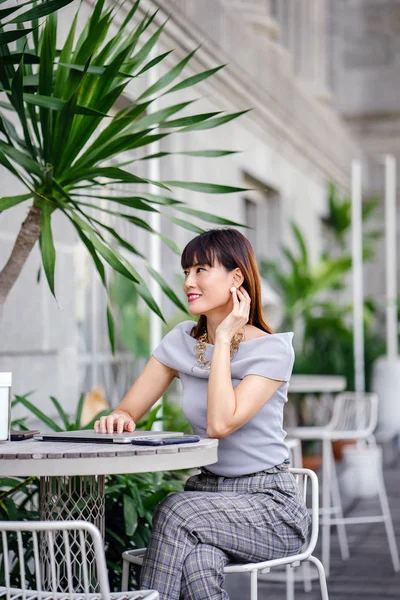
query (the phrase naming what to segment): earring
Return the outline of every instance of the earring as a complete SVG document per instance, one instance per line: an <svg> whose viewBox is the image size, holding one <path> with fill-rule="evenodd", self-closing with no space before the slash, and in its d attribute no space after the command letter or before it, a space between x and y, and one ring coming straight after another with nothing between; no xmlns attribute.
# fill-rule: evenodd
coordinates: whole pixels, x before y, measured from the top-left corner
<svg viewBox="0 0 400 600"><path fill-rule="evenodd" d="M230 292L234 293L235 291L236 293L236 288L237 287L233 286L230 288Z"/></svg>

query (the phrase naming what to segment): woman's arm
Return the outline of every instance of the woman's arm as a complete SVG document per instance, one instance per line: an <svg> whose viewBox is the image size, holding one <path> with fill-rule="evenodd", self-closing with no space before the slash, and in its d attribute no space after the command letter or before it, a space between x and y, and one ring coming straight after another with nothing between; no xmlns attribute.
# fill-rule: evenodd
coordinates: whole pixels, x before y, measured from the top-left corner
<svg viewBox="0 0 400 600"><path fill-rule="evenodd" d="M95 423L94 428L97 432L107 433L129 431L133 431L136 424L164 393L174 378L178 374L175 370L165 365L152 356L149 360L144 369L118 406L114 409L110 415L103 417Z"/></svg>
<svg viewBox="0 0 400 600"><path fill-rule="evenodd" d="M257 375L247 375L236 388L232 387L230 357L230 341L226 338L217 336L211 363L208 387L207 404L207 436L215 438L223 438L241 427L256 415L282 384L282 382Z"/></svg>

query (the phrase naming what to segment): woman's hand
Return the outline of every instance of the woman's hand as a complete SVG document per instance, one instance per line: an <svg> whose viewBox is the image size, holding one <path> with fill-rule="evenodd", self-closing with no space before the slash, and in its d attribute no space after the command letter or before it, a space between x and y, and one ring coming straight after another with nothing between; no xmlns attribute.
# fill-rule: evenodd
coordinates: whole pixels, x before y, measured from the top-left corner
<svg viewBox="0 0 400 600"><path fill-rule="evenodd" d="M233 306L233 310L219 325L216 330L216 338L220 339L224 341L230 342L235 335L240 332L249 319L251 298L245 289L241 286L240 288L232 292Z"/></svg>
<svg viewBox="0 0 400 600"><path fill-rule="evenodd" d="M114 412L107 416L103 416L98 420L94 424L94 431L98 433L114 433L112 432L122 433L125 431L129 432L133 432L136 426L134 422L128 413L122 412Z"/></svg>

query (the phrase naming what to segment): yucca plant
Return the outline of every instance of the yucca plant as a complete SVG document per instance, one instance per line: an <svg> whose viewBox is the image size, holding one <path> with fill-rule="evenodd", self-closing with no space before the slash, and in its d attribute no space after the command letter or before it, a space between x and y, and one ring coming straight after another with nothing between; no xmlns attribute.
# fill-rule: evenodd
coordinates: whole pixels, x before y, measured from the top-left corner
<svg viewBox="0 0 400 600"><path fill-rule="evenodd" d="M81 33L77 36L78 8L64 46L57 50L57 12L49 12L71 2L51 0L40 4L29 2L0 11L0 88L3 98L0 104L0 162L26 189L26 193L0 198L0 212L24 202L28 204L28 214L18 233L11 255L0 273L0 309L34 245L39 240L43 267L51 292L55 295L54 285L56 257L52 228L53 213L59 210L72 225L90 254L106 291L108 285L106 265L136 283L138 293L153 311L163 317L143 278L126 258L126 250L144 260L148 270L171 300L182 310L186 310L173 290L132 243L93 215L97 210L108 213L160 237L175 253L180 251L173 242L151 228L145 216L168 207L166 216L179 225L197 233L203 230L187 220L189 215L218 224L235 225L239 224L189 208L172 194L172 190L182 189L205 193L226 194L245 190L232 186L190 181L151 181L132 172L140 161L158 159L172 153L166 152L151 153L149 146L154 142L179 133L212 129L232 120L247 111L222 114L217 112L186 114L195 99L166 105L165 96L190 88L215 74L222 66L185 77L181 75L194 54L195 49L160 76L146 89L141 89L127 107L117 110L115 105L129 83L131 89L141 76L166 60L172 51L157 54L155 50L165 25L155 26L157 13L143 15L140 11L140 0L134 2L115 35L110 34L118 5L107 7L104 0L95 1L92 13ZM190 156L216 158L232 154L231 150L195 150L180 153ZM110 339L113 346L113 322L108 299L107 310ZM152 110L153 102L162 97L163 107ZM178 219L171 210L183 212L186 219ZM112 208L99 205L104 199L109 200ZM134 160L124 153L137 151ZM160 192L149 191L149 184L156 186ZM176 116L186 109L185 116Z"/></svg>

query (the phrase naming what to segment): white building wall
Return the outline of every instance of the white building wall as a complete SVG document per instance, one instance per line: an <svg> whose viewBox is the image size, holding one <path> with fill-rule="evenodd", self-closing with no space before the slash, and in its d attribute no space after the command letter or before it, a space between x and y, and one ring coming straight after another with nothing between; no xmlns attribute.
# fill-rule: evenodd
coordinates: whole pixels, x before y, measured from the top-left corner
<svg viewBox="0 0 400 600"><path fill-rule="evenodd" d="M332 40L331 67L331 79L334 92L334 102L364 153L363 172L364 195L379 195L383 200L384 190L384 170L382 164L382 156L388 152L397 158L397 203L400 208L400 109L399 105L400 81L400 0L352 0L348 2L331 0L331 36ZM365 293L374 297L384 304L385 282L385 266L384 243L383 239L378 243L376 260L365 268ZM383 229L382 213L373 225L374 229ZM398 251L400 255L400 211L398 209ZM400 263L398 275L400 278Z"/></svg>
<svg viewBox="0 0 400 600"><path fill-rule="evenodd" d="M178 179L215 182L245 187L246 175L275 190L280 196L282 220L282 241L291 244L290 221L294 219L306 235L311 257L316 260L321 250L320 220L326 209L326 181L332 180L345 187L349 186L350 160L357 148L346 128L330 106L317 98L314 87L295 75L289 51L267 36L256 36L238 13L234 14L227 6L216 1L198 3L173 0L163 2L142 0L142 10L161 8L156 22L161 23L168 13L170 18L160 49L176 48L172 55L174 63L202 42L185 75L228 62L228 66L211 79L179 96L179 100L196 97L202 98L192 108L197 111L222 110L236 111L252 107L253 111L218 129L173 136L162 142L162 149L175 151L206 148L235 149L242 152L226 158L208 159L175 156L161 160L161 176L163 180ZM86 273L76 239L64 220L56 216L57 279L56 286L59 308L48 290L43 276L39 286L35 282L40 252L35 248L8 300L1 325L0 370L13 370L15 393L37 390L32 397L41 407L50 410L48 395L54 395L72 410L76 404L82 379L79 370L80 338L79 319L91 319L98 324L97 348L89 348L94 358L109 355L104 324L104 311L100 312L101 303L90 302L82 313L82 297L93 290L94 282ZM208 211L239 222L245 222L244 194L216 196L178 190L176 196L199 210ZM0 243L2 262L7 257L26 210L24 206L9 210L0 220ZM163 274L173 285L180 270L179 259L167 249L163 254ZM163 219L163 231L182 247L193 235ZM0 172L7 195L18 193L18 186L2 171ZM60 22L65 32L73 15L71 6L62 11ZM81 22L85 21L91 5L89 0L82 5ZM165 300L165 314L172 315L175 309ZM139 242L146 251L148 244L141 233ZM129 385L129 370L121 387ZM132 83L130 88L135 97L137 90ZM108 386L114 386L113 380L108 378ZM199 222L205 229L211 225ZM115 389L106 392L114 396ZM196 4L196 15L191 14Z"/></svg>

